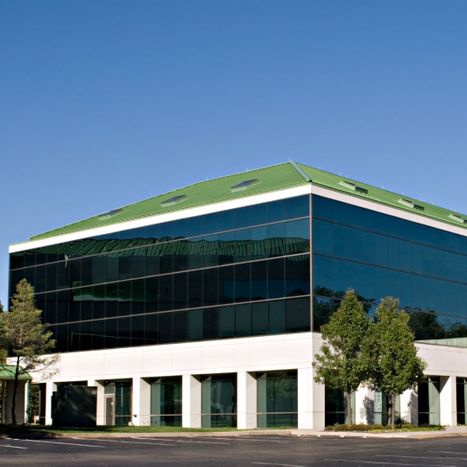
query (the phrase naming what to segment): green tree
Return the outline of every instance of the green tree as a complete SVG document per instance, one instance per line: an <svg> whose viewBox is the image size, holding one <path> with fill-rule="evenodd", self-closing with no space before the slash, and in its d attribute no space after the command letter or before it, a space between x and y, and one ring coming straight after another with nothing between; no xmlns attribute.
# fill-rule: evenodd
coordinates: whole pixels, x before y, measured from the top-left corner
<svg viewBox="0 0 467 467"><path fill-rule="evenodd" d="M3 306L0 301L0 365L6 363L7 349L6 341L5 336L5 328L3 315L4 311Z"/></svg>
<svg viewBox="0 0 467 467"><path fill-rule="evenodd" d="M388 396L389 421L394 430L395 424L395 398L408 389L415 388L422 377L426 363L417 356L417 350L414 344L414 333L409 325L410 317L407 313L399 308L399 300L392 297L385 297L381 301L376 310L375 322L371 327L367 337L369 353L371 355L370 374L371 386L380 390Z"/></svg>
<svg viewBox="0 0 467 467"><path fill-rule="evenodd" d="M12 296L10 312L2 313L0 326L3 330L3 339L8 349L9 357L14 360L14 380L12 406L12 423L16 425L16 393L20 377L34 371L39 371L45 373L51 371L58 358L58 355L48 355L55 348L55 342L52 338L52 334L41 321L41 310L36 309L33 287L23 278L16 286L16 293Z"/></svg>
<svg viewBox="0 0 467 467"><path fill-rule="evenodd" d="M331 315L329 322L321 327L323 342L319 354L315 355L313 365L315 369L315 381L326 384L329 388L339 389L344 392L346 407L346 423L350 424L352 420L351 395L367 379L368 371L368 357L365 346L367 332L370 325L370 320L361 301L353 290L348 290L345 294L338 309Z"/></svg>

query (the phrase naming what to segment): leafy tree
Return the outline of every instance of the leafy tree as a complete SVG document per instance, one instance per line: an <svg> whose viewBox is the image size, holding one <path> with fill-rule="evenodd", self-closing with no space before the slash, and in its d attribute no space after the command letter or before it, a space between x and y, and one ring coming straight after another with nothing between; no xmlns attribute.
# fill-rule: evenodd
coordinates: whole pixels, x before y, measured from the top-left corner
<svg viewBox="0 0 467 467"><path fill-rule="evenodd" d="M7 349L5 335L5 328L3 316L4 310L2 305L0 301L0 365L5 363L6 361Z"/></svg>
<svg viewBox="0 0 467 467"><path fill-rule="evenodd" d="M409 326L410 316L404 311L399 308L399 300L392 297L384 297L376 309L376 318L367 337L369 353L372 361L370 365L371 371L370 380L373 387L379 389L389 397L389 417L392 428L395 428L395 397L408 389L415 388L422 377L426 363L417 356L417 350L414 344L414 333Z"/></svg>
<svg viewBox="0 0 467 467"><path fill-rule="evenodd" d="M367 378L368 372L368 357L365 347L367 331L370 325L370 321L362 303L353 290L348 290L345 294L338 309L331 315L329 322L321 327L323 342L320 353L316 355L313 365L315 369L315 381L326 384L330 388L343 390L345 396L346 404L346 423L350 424L352 420L351 395Z"/></svg>
<svg viewBox="0 0 467 467"><path fill-rule="evenodd" d="M16 292L12 298L10 311L2 314L0 328L3 328L3 337L8 349L9 356L15 360L13 395L12 406L12 423L16 425L16 393L20 377L34 371L46 372L51 370L59 355L47 355L55 348L55 342L52 338L52 334L41 321L41 310L36 309L33 287L23 278L16 286Z"/></svg>

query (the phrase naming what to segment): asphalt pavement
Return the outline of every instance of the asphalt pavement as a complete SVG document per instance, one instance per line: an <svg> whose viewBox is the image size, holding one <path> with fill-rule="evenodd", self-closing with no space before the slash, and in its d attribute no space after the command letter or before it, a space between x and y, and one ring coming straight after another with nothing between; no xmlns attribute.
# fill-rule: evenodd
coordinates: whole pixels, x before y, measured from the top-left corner
<svg viewBox="0 0 467 467"><path fill-rule="evenodd" d="M454 467L467 465L467 438L461 437L422 439L352 438L282 435L214 436L204 437L193 434L193 436L147 437L133 435L122 438L90 438L78 437L55 439L24 439L8 438L0 439L0 465L5 466L154 466L240 466L256 467L260 466L283 467L329 466L425 466Z"/></svg>

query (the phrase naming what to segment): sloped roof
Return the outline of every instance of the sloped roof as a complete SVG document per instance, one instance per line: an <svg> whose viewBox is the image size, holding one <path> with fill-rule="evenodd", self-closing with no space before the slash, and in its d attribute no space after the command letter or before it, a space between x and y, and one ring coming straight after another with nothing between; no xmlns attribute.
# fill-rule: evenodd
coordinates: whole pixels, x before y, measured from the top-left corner
<svg viewBox="0 0 467 467"><path fill-rule="evenodd" d="M197 183L192 185L139 202L56 229L31 237L31 241L59 235L118 223L205 205L264 193L293 187L305 184L303 177L289 162L282 164ZM257 180L249 186L231 189L235 186L249 180ZM185 196L174 203L169 201L175 198Z"/></svg>
<svg viewBox="0 0 467 467"><path fill-rule="evenodd" d="M396 193L294 162L288 162L281 164L227 176L198 183L129 205L31 237L31 241L99 227L106 226L137 219L240 198L310 184L372 201L467 229L467 216Z"/></svg>

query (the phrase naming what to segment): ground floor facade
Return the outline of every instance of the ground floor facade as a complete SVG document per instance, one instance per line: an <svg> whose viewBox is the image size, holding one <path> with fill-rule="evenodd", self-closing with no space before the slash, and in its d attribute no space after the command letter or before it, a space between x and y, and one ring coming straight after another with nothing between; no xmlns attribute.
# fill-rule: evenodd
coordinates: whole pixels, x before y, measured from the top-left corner
<svg viewBox="0 0 467 467"><path fill-rule="evenodd" d="M327 425L343 422L344 411L342 395L315 382L312 362L321 345L320 333L299 333L236 339L69 353L62 354L55 375L43 381L38 374L33 382L40 385L40 421L46 424L64 425L181 426L188 428L213 427L235 427L242 429L277 427L295 427L305 429L322 430ZM467 349L437 345L417 344L420 356L427 362L426 379L416 391L407 391L397 399L397 415L403 421L415 424L437 424L449 426L466 423L467 411ZM387 419L386 399L383 394L362 387L353 396L353 417L355 423L385 423Z"/></svg>

